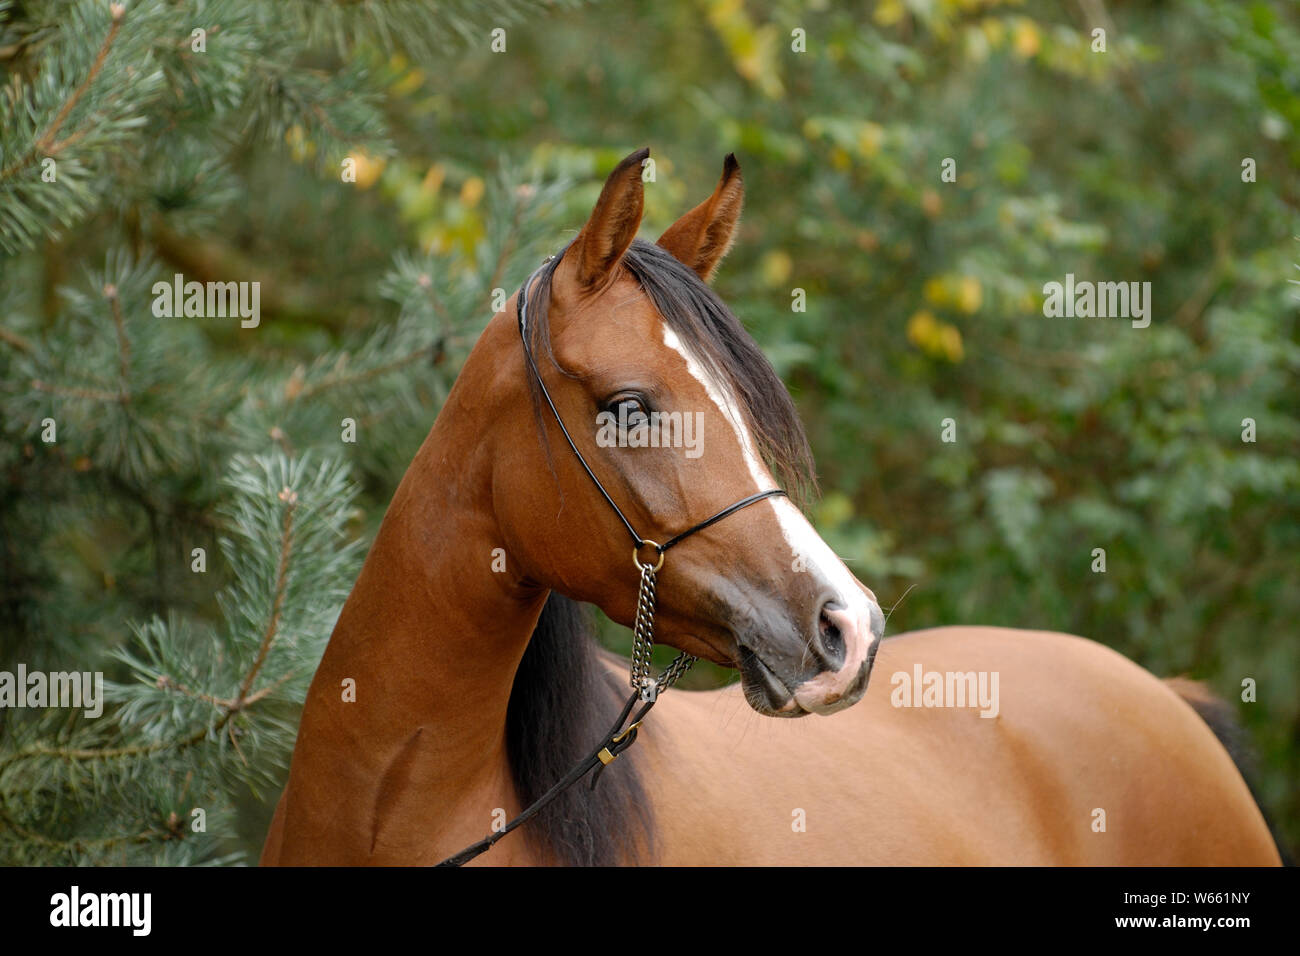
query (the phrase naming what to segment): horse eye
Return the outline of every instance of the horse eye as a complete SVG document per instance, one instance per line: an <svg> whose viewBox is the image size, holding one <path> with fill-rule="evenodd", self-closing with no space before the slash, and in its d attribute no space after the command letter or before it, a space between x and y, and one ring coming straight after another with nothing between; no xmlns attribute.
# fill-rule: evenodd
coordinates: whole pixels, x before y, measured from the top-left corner
<svg viewBox="0 0 1300 956"><path fill-rule="evenodd" d="M640 399L633 396L621 396L608 404L607 410L613 413L621 423L625 423L630 427L635 427L645 423L648 419L648 412L644 404Z"/></svg>

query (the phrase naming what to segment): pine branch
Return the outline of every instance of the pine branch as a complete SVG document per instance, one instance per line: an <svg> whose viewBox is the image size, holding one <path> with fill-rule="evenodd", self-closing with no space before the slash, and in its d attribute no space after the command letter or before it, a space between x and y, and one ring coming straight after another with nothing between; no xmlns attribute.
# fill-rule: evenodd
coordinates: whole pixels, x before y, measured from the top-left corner
<svg viewBox="0 0 1300 956"><path fill-rule="evenodd" d="M0 340L13 348L25 353L31 353L35 350L33 344L17 333L10 330L3 326L0 326Z"/></svg>
<svg viewBox="0 0 1300 956"><path fill-rule="evenodd" d="M18 72L0 91L0 187L6 198L0 205L0 246L12 253L43 238L54 237L103 203L112 190L103 187L113 159L144 141L145 112L161 89L162 73L151 68L151 45L169 11L155 2L137 2L128 17L123 5L81 1L42 11L49 21L23 23L24 28L42 39L32 47L37 73L25 84Z"/></svg>
<svg viewBox="0 0 1300 956"><path fill-rule="evenodd" d="M129 400L128 396L122 392L112 392L76 386L63 386L51 383L38 379L33 379L30 384L34 390L65 397L122 404Z"/></svg>
<svg viewBox="0 0 1300 956"><path fill-rule="evenodd" d="M307 401L331 389L353 387L371 382L375 379L404 368L431 354L431 347L425 346L392 360L349 374L340 374L327 377L315 383L295 388L287 383L284 390L285 398L289 401Z"/></svg>
<svg viewBox="0 0 1300 956"><path fill-rule="evenodd" d="M113 3L110 8L112 21L110 28L86 77L73 91L48 127L36 140L31 150L14 163L0 170L0 180L8 179L19 169L28 165L42 154L52 156L68 145L67 141L56 145L55 139L71 112L97 78L122 25L125 9L121 3Z"/></svg>
<svg viewBox="0 0 1300 956"><path fill-rule="evenodd" d="M287 582L288 567L292 548L293 515L297 502L297 493L286 487L280 492L280 499L285 502L284 517L280 540L280 552L277 566L275 592L271 614L254 663L241 683L239 693L230 711L238 711L244 704L251 686L264 663L278 632Z"/></svg>
<svg viewBox="0 0 1300 956"><path fill-rule="evenodd" d="M121 379L124 402L129 400L128 384L131 378L130 369L131 350L130 343L127 337L120 302L115 285L110 284L104 287L105 297L109 300L119 347L119 370Z"/></svg>
<svg viewBox="0 0 1300 956"><path fill-rule="evenodd" d="M275 456L236 460L229 483L235 495L228 513L242 545L224 541L227 558L239 571L223 603L229 630L224 641L185 639L176 621L137 628L137 645L115 654L135 671L139 683L115 688L119 709L110 721L72 731L68 741L37 739L22 747L0 742L0 773L0 833L56 852L99 853L128 844L145 848L189 836L178 823L158 825L163 815L142 827L121 828L111 836L64 835L65 823L45 810L25 810L17 801L26 784L42 779L41 790L63 792L76 806L121 806L113 788L135 788L140 763L171 768L170 778L195 786L200 805L213 805L235 781L265 776L292 739L292 730L262 709L285 699L301 699L302 675L310 673L328 632L328 626L354 572L359 553L354 543L337 544L355 490L348 484L345 467L337 461L309 467L307 460ZM260 606L266 610L254 651L236 677L226 673L239 658L238 640L250 615ZM88 747L75 739L108 731L124 741ZM294 642L281 642L285 626L292 627ZM274 549L265 548L270 527L275 526ZM325 601L324 608L307 602L308 594ZM231 695L216 689L222 684L237 688ZM247 752L240 738L258 742ZM271 677L255 690L259 677Z"/></svg>

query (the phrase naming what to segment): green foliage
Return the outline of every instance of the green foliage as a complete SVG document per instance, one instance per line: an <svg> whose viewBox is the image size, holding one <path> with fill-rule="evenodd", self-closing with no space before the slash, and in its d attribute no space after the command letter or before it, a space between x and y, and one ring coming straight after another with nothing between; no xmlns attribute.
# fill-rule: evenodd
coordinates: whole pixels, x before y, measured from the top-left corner
<svg viewBox="0 0 1300 956"><path fill-rule="evenodd" d="M1261 799L1293 845L1300 843L1300 641L1300 464L1300 284L1300 13L1286 0L1105 4L884 0L871 6L747 0L536 10L526 3L132 2L116 31L106 2L0 2L0 264L1 661L49 669L101 666L119 681L113 719L55 728L0 712L0 805L18 830L0 831L7 859L198 860L257 850L301 685L349 582L354 552L324 543L295 557L291 582L318 581L320 594L285 592L299 643L276 644L252 690L295 675L220 728L221 708L172 687L235 700L274 603L282 485L343 480L342 459L358 487L355 505L318 511L323 542L342 532L363 548L500 288L509 290L583 218L614 161L649 144L658 170L646 193L649 237L707 194L726 151L739 154L748 188L741 236L716 283L789 383L810 433L825 493L812 518L891 614L890 632L945 623L1001 624L1091 635L1160 674L1192 673L1235 702L1247 677L1259 681L1258 702L1238 704L1261 756ZM149 311L151 283L179 272L198 279L261 279L263 321L255 332L223 320L157 320ZM1078 279L1151 282L1152 324L1043 316L1044 282ZM179 739L204 734L156 775L150 762L14 758L25 746L112 747ZM164 839L172 811L184 820L201 787L226 842ZM95 849L89 841L148 831L155 839ZM356 419L365 440L339 448L339 422ZM192 547L214 555L208 575L188 571ZM40 180L44 157L56 159L59 190ZM43 417L59 421L58 444L39 441ZM491 53L489 32L507 29L507 53ZM207 53L190 49L193 27L207 26ZM339 182L343 157L356 159L356 183ZM807 311L791 312L792 289L806 291ZM1093 573L1093 549L1106 549L1106 573ZM1092 51L1096 26L1107 30L1106 53ZM792 50L793 29L806 30L807 52ZM1257 182L1242 181L1243 159L1256 161ZM941 441L943 419L955 420L956 442ZM697 683L728 679L701 667Z"/></svg>
<svg viewBox="0 0 1300 956"><path fill-rule="evenodd" d="M132 681L106 686L106 698L117 705L110 720L57 716L8 719L0 763L0 854L10 863L180 863L220 859L223 843L228 846L234 794L241 783L272 797L297 731L292 702L302 700L338 608L360 566L358 542L343 539L355 491L342 461L315 463L308 454L293 460L275 453L255 458L234 457L227 481L234 497L224 510L230 534L219 542L233 577L221 594L222 632L171 613L133 626L133 640L113 654L128 670Z"/></svg>
<svg viewBox="0 0 1300 956"><path fill-rule="evenodd" d="M136 212L147 198L163 212L188 203L212 208L234 199L211 186L225 165L219 159L234 150L287 148L307 142L316 161L330 170L358 143L374 151L385 149L387 127L370 67L374 52L400 50L425 62L441 59L446 45L485 37L490 29L513 26L536 4L527 0L391 0L385 3L338 0L134 0L117 11L105 0L27 0L19 7L0 5L0 42L13 80L0 94L0 187L7 191L0 209L0 248L12 252L75 226L101 205L147 185L147 194L134 197ZM44 160L53 160L60 189L50 189L41 177Z"/></svg>

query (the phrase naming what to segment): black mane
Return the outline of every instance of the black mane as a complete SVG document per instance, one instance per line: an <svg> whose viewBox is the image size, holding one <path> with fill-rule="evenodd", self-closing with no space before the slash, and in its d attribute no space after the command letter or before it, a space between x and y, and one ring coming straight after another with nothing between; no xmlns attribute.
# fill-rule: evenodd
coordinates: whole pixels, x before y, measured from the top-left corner
<svg viewBox="0 0 1300 956"><path fill-rule="evenodd" d="M629 690L604 667L584 606L552 591L515 677L507 715L507 748L516 791L525 807L541 796L585 754L605 732ZM711 376L735 398L761 454L781 484L797 502L816 487L812 459L803 428L789 394L760 349L719 297L692 271L659 246L636 239L621 261L680 340ZM653 820L632 752L607 768L594 792L584 782L567 791L523 829L528 839L557 863L576 865L608 865L636 859L641 848L653 852ZM543 269L530 296L529 334L532 353L554 361L547 319L550 283L563 252ZM549 451L539 388L531 381L542 441Z"/></svg>
<svg viewBox="0 0 1300 956"><path fill-rule="evenodd" d="M526 649L514 681L506 718L507 750L516 791L524 808L539 798L593 748L612 723L631 688L625 687L601 664L604 653L595 642L587 607L552 591ZM635 749L603 770L598 788L591 790L588 778L567 790L520 830L536 848L564 865L608 866L636 860L652 841L652 817L636 766Z"/></svg>

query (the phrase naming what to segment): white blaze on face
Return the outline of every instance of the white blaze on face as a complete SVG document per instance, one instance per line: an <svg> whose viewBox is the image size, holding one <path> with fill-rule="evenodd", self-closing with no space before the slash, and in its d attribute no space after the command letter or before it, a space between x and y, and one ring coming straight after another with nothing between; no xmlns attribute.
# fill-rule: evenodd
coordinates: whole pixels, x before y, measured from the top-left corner
<svg viewBox="0 0 1300 956"><path fill-rule="evenodd" d="M809 691L809 698L818 693L833 693L852 682L865 659L873 637L871 629L873 603L843 563L794 504L786 496L771 497L755 506L770 505L791 551L792 566L796 555L802 557L806 573L813 574L836 594L835 599L855 620L858 640L846 640L846 665L838 672L824 674L796 689L796 697L806 709L814 709L803 702L805 688ZM682 356L691 375L698 380L720 412L731 425L744 460L754 482L754 493L775 487L775 480L757 452L741 411L729 390L719 386L683 344L673 330L664 323L664 343ZM826 711L826 706L815 706L817 710Z"/></svg>

